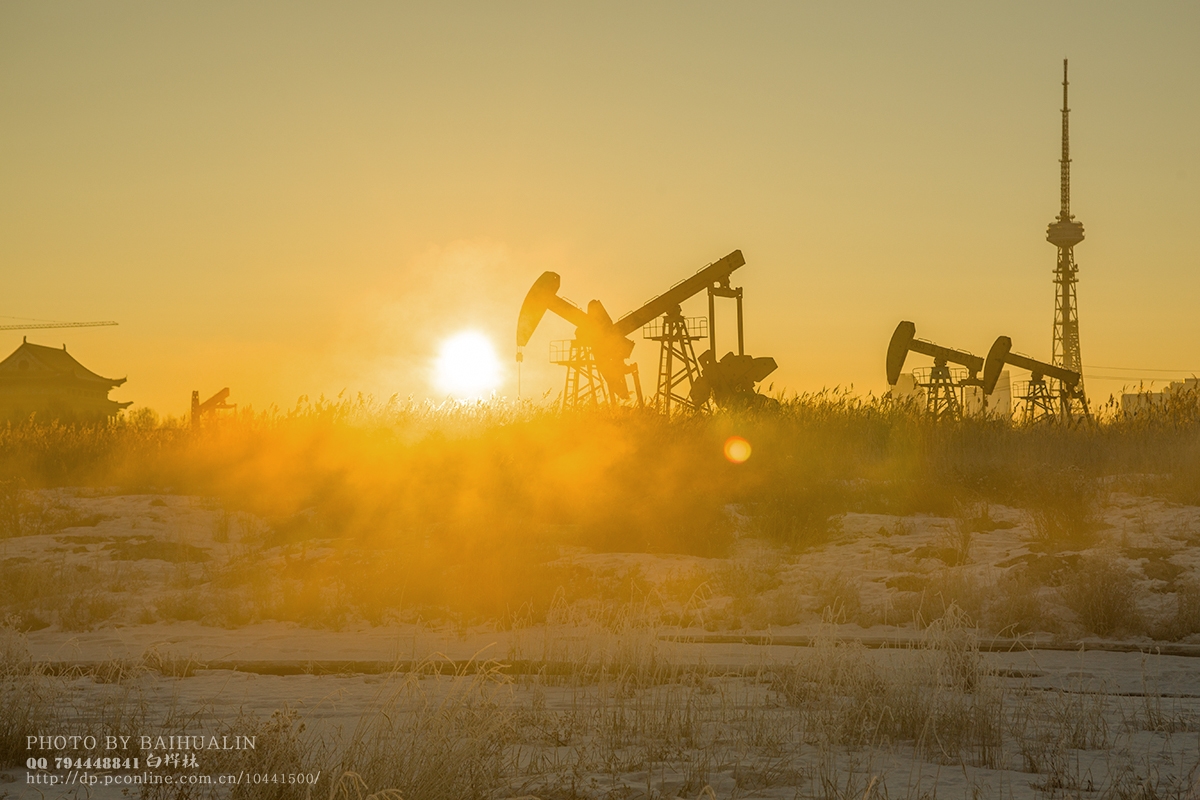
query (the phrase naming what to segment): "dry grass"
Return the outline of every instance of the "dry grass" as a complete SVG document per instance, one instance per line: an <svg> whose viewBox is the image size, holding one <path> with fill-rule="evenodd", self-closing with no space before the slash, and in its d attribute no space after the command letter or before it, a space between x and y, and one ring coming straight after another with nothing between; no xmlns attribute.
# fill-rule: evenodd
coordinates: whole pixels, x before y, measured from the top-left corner
<svg viewBox="0 0 1200 800"><path fill-rule="evenodd" d="M554 563L563 547L728 557L746 536L797 554L838 539L844 512L937 513L955 520L938 550L948 567L970 564L978 539L993 530L990 503L1025 508L1042 552L1088 550L1100 540L1099 512L1110 476L1137 475L1145 490L1179 498L1200 470L1200 413L1183 403L1136 418L1111 415L1092 425L1027 427L993 420L935 424L908 407L834 391L797 397L769 410L668 420L632 410L564 416L529 405L436 406L357 399L305 403L287 412L248 413L198 431L143 415L93 427L29 422L0 428L0 536L27 536L100 521L71 517L71 507L39 500L37 488L70 485L191 494L213 498L213 544L240 548L242 556L200 569L207 554L179 541L127 540L114 558L166 559L188 566L187 577L159 607L140 610L141 619L194 620L231 627L270 618L339 628L361 618L378 625L410 613L462 622L507 619L520 612L541 620L559 590L588 579ZM72 598L58 597L38 568L0 565L18 586L5 611L28 616L26 628L55 623L85 631L128 613L121 597L83 575L71 576ZM780 625L800 610L783 595L708 622L719 627L742 619ZM751 440L755 455L744 465L731 465L721 455L721 442L734 432ZM848 619L856 615L853 591L840 598ZM585 585L571 601L597 588Z"/></svg>
<svg viewBox="0 0 1200 800"><path fill-rule="evenodd" d="M355 774L361 783L375 790L396 789L403 798L427 798L431 800L480 800L491 797L510 769L520 769L508 752L518 718L505 683L497 678L494 667L472 670L472 674L448 675L434 690L423 684L420 672L397 677L381 696L372 712L361 721L342 757L338 772Z"/></svg>
<svg viewBox="0 0 1200 800"><path fill-rule="evenodd" d="M1119 561L1113 552L1101 552L1084 556L1062 586L1062 594L1068 606L1076 615L1080 624L1090 633L1105 637L1118 631L1138 633L1144 629L1144 623L1136 609L1136 586L1132 571Z"/></svg>
<svg viewBox="0 0 1200 800"><path fill-rule="evenodd" d="M1048 551L1088 549L1098 542L1097 534L1101 524L1098 517L1099 493L1095 480L1086 476L1077 468L1069 468L1062 472L1040 477L1036 488L1030 488L1027 493L1031 503L1029 513L1036 535L1036 542Z"/></svg>
<svg viewBox="0 0 1200 800"><path fill-rule="evenodd" d="M7 674L19 678L22 696L41 691L25 727L45 725L55 713L59 725L86 725L105 733L206 733L256 736L256 749L213 754L213 772L321 773L315 786L249 785L238 787L232 797L246 800L315 797L392 800L639 797L647 798L752 796L770 790L803 797L923 797L938 787L938 774L966 776L978 787L1003 774L1032 785L1040 796L1087 794L1089 785L1102 797L1186 797L1195 771L1170 738L1200 730L1194 708L1160 696L1151 667L1144 667L1145 696L1122 699L1083 684L1042 692L1003 676L980 651L976 632L962 612L951 608L908 649L875 652L837 639L833 627L789 662L766 661L734 671L666 659L646 607L611 608L600 617L562 604L539 646L547 658L543 670L512 677L498 661L455 667L435 660L386 677L356 725L342 731L320 726L296 709L284 707L266 718L245 713L224 721L205 708L175 706L155 713L142 694L155 682L188 680L187 660L151 651L135 663L96 665L89 683L32 670L17 632L5 634ZM143 798L197 798L215 796L210 787L147 787ZM1163 751L1130 750L1130 736L1155 735ZM1098 772L1091 754L1110 753L1105 771ZM62 701L92 691L91 702ZM24 752L17 748L5 757L11 766ZM1140 785L1157 793L1136 794Z"/></svg>
<svg viewBox="0 0 1200 800"><path fill-rule="evenodd" d="M0 625L0 768L10 767L22 762L25 756L25 737L38 732L50 716L54 699L53 689L45 682L38 680L38 667L32 662L24 637L10 627Z"/></svg>

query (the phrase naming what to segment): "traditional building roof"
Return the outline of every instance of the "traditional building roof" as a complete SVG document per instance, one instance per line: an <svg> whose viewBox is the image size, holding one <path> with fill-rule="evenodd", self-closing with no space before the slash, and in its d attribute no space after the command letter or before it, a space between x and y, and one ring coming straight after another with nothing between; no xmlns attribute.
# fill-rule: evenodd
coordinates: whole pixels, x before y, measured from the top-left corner
<svg viewBox="0 0 1200 800"><path fill-rule="evenodd" d="M65 345L60 349L29 343L26 339L12 354L0 362L0 415L12 417L33 414L62 419L81 419L110 416L133 403L127 402L119 403L108 398L108 391L125 383L126 378L106 378L87 369L67 352Z"/></svg>
<svg viewBox="0 0 1200 800"><path fill-rule="evenodd" d="M59 377L73 377L80 380L107 384L110 389L124 384L126 378L112 379L103 377L89 370L68 354L65 344L61 349L29 343L25 340L10 356L0 362L0 377L8 377L13 373L20 377L47 377L51 375Z"/></svg>

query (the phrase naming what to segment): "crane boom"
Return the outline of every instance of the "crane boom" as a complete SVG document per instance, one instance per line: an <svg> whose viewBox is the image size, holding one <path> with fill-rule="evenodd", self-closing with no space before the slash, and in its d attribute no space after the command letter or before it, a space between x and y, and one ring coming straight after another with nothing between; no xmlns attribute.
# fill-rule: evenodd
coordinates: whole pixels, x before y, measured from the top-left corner
<svg viewBox="0 0 1200 800"><path fill-rule="evenodd" d="M61 328L74 328L108 326L115 326L119 324L115 321L89 321L87 322L42 322L30 324L10 325L0 325L0 330L27 330Z"/></svg>
<svg viewBox="0 0 1200 800"><path fill-rule="evenodd" d="M736 250L700 270L692 276L683 280L662 294L653 298L641 307L628 313L617 320L615 324L616 330L623 336L633 333L652 320L670 311L676 306L713 284L726 281L732 272L746 263L740 250Z"/></svg>

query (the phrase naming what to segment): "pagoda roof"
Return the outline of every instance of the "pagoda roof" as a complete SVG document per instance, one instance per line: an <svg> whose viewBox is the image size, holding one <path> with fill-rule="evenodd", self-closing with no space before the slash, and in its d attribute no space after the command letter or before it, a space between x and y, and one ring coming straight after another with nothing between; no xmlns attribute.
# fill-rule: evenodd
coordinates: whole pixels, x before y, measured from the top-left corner
<svg viewBox="0 0 1200 800"><path fill-rule="evenodd" d="M0 378L35 378L68 377L83 381L107 384L111 387L119 386L125 382L125 378L115 379L103 377L87 369L66 351L66 346L56 348L24 342L9 356L0 362Z"/></svg>

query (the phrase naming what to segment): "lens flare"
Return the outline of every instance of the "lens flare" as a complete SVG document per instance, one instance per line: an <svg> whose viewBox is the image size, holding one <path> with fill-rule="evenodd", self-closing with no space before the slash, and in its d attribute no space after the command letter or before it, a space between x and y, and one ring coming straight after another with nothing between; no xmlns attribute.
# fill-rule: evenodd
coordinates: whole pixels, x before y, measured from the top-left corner
<svg viewBox="0 0 1200 800"><path fill-rule="evenodd" d="M745 439L739 436L730 436L724 444L724 454L727 460L735 464L740 464L745 462L750 456L752 451L750 443Z"/></svg>
<svg viewBox="0 0 1200 800"><path fill-rule="evenodd" d="M440 391L460 399L472 399L487 395L499 385L501 378L501 367L492 344L488 338L479 332L467 331L455 335L442 343L435 365L435 384Z"/></svg>

